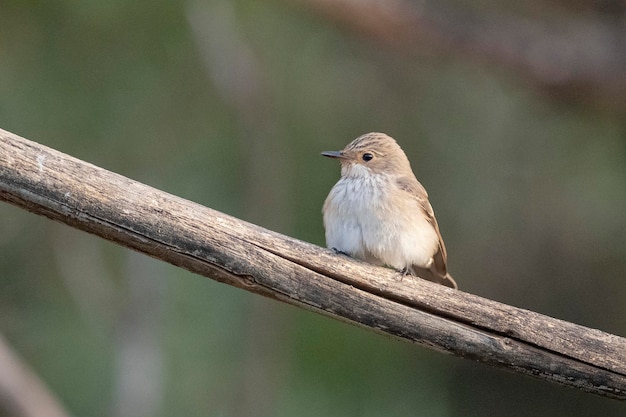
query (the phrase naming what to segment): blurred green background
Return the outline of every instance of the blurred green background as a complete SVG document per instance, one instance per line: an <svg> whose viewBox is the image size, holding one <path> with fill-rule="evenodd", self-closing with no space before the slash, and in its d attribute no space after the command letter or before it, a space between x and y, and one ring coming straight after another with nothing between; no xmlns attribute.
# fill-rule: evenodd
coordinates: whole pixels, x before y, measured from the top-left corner
<svg viewBox="0 0 626 417"><path fill-rule="evenodd" d="M619 335L626 335L626 114L623 108L551 94L516 72L450 52L434 53L388 45L314 11L309 2L41 1L6 1L0 3L0 127L136 180L296 238L324 246L320 206L339 175L339 165L318 155L320 151L340 149L361 133L383 131L398 139L430 194L448 250L450 270L462 290ZM624 416L623 404L410 345L205 279L5 204L0 204L0 332L75 416L149 416ZM505 1L500 7L522 16L538 15L544 6L557 21L561 15L594 15L589 8L561 10L558 1L531 2L528 11ZM473 3L475 13L493 13L486 2Z"/></svg>

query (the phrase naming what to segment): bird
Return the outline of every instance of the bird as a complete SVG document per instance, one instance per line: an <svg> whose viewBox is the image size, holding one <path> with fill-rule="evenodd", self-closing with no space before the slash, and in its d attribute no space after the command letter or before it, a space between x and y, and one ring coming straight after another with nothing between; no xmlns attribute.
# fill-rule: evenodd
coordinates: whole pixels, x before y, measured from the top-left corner
<svg viewBox="0 0 626 417"><path fill-rule="evenodd" d="M405 275L410 274L458 290L457 284L447 270L447 252L426 190L414 175L408 158L395 139L383 133L371 132L358 137L340 151L323 151L321 155L338 160L341 164L341 177L331 190L323 205L322 213L327 247L339 253L374 264L393 268Z"/></svg>

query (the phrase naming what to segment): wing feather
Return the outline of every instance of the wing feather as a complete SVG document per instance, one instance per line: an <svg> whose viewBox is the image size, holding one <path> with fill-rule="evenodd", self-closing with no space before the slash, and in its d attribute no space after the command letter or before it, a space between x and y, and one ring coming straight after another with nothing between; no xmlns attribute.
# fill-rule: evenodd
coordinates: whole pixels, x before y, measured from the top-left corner
<svg viewBox="0 0 626 417"><path fill-rule="evenodd" d="M447 271L447 252L434 213L433 209L428 199L428 195L426 190L416 178L406 177L401 177L396 181L399 188L411 194L417 201L421 209L427 220L432 226L436 232L438 239L438 249L433 256L433 266L430 268L433 275L438 275L434 281L442 283L447 282L454 288L456 288L454 281L449 275Z"/></svg>

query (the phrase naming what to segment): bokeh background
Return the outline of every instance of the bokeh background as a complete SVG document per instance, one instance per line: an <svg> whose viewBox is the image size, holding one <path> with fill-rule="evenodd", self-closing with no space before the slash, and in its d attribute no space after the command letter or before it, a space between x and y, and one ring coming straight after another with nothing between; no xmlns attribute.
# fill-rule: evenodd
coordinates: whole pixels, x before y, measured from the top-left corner
<svg viewBox="0 0 626 417"><path fill-rule="evenodd" d="M626 330L626 5L618 0L564 2L552 0L486 2L336 1L313 0L283 1L7 1L0 2L0 127L147 184L296 238L324 245L321 204L339 175L338 164L319 155L319 151L339 149L363 132L382 131L394 136L406 151L418 177L428 189L449 251L449 268L464 291L623 336ZM0 333L23 360L30 365L73 416L623 416L626 408L618 402L502 371L384 337L194 275L5 204L0 204ZM6 399L0 402L0 415L13 415Z"/></svg>

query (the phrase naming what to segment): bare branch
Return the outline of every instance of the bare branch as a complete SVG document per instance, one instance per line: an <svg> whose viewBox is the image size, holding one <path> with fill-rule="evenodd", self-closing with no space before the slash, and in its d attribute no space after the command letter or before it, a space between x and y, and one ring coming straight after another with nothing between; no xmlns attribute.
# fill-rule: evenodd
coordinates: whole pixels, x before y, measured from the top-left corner
<svg viewBox="0 0 626 417"><path fill-rule="evenodd" d="M0 198L25 209L86 231L216 280L441 351L612 398L626 399L626 339L454 290L419 279L404 278L401 282L396 272L356 261L311 244L281 235L158 190L0 130Z"/></svg>

